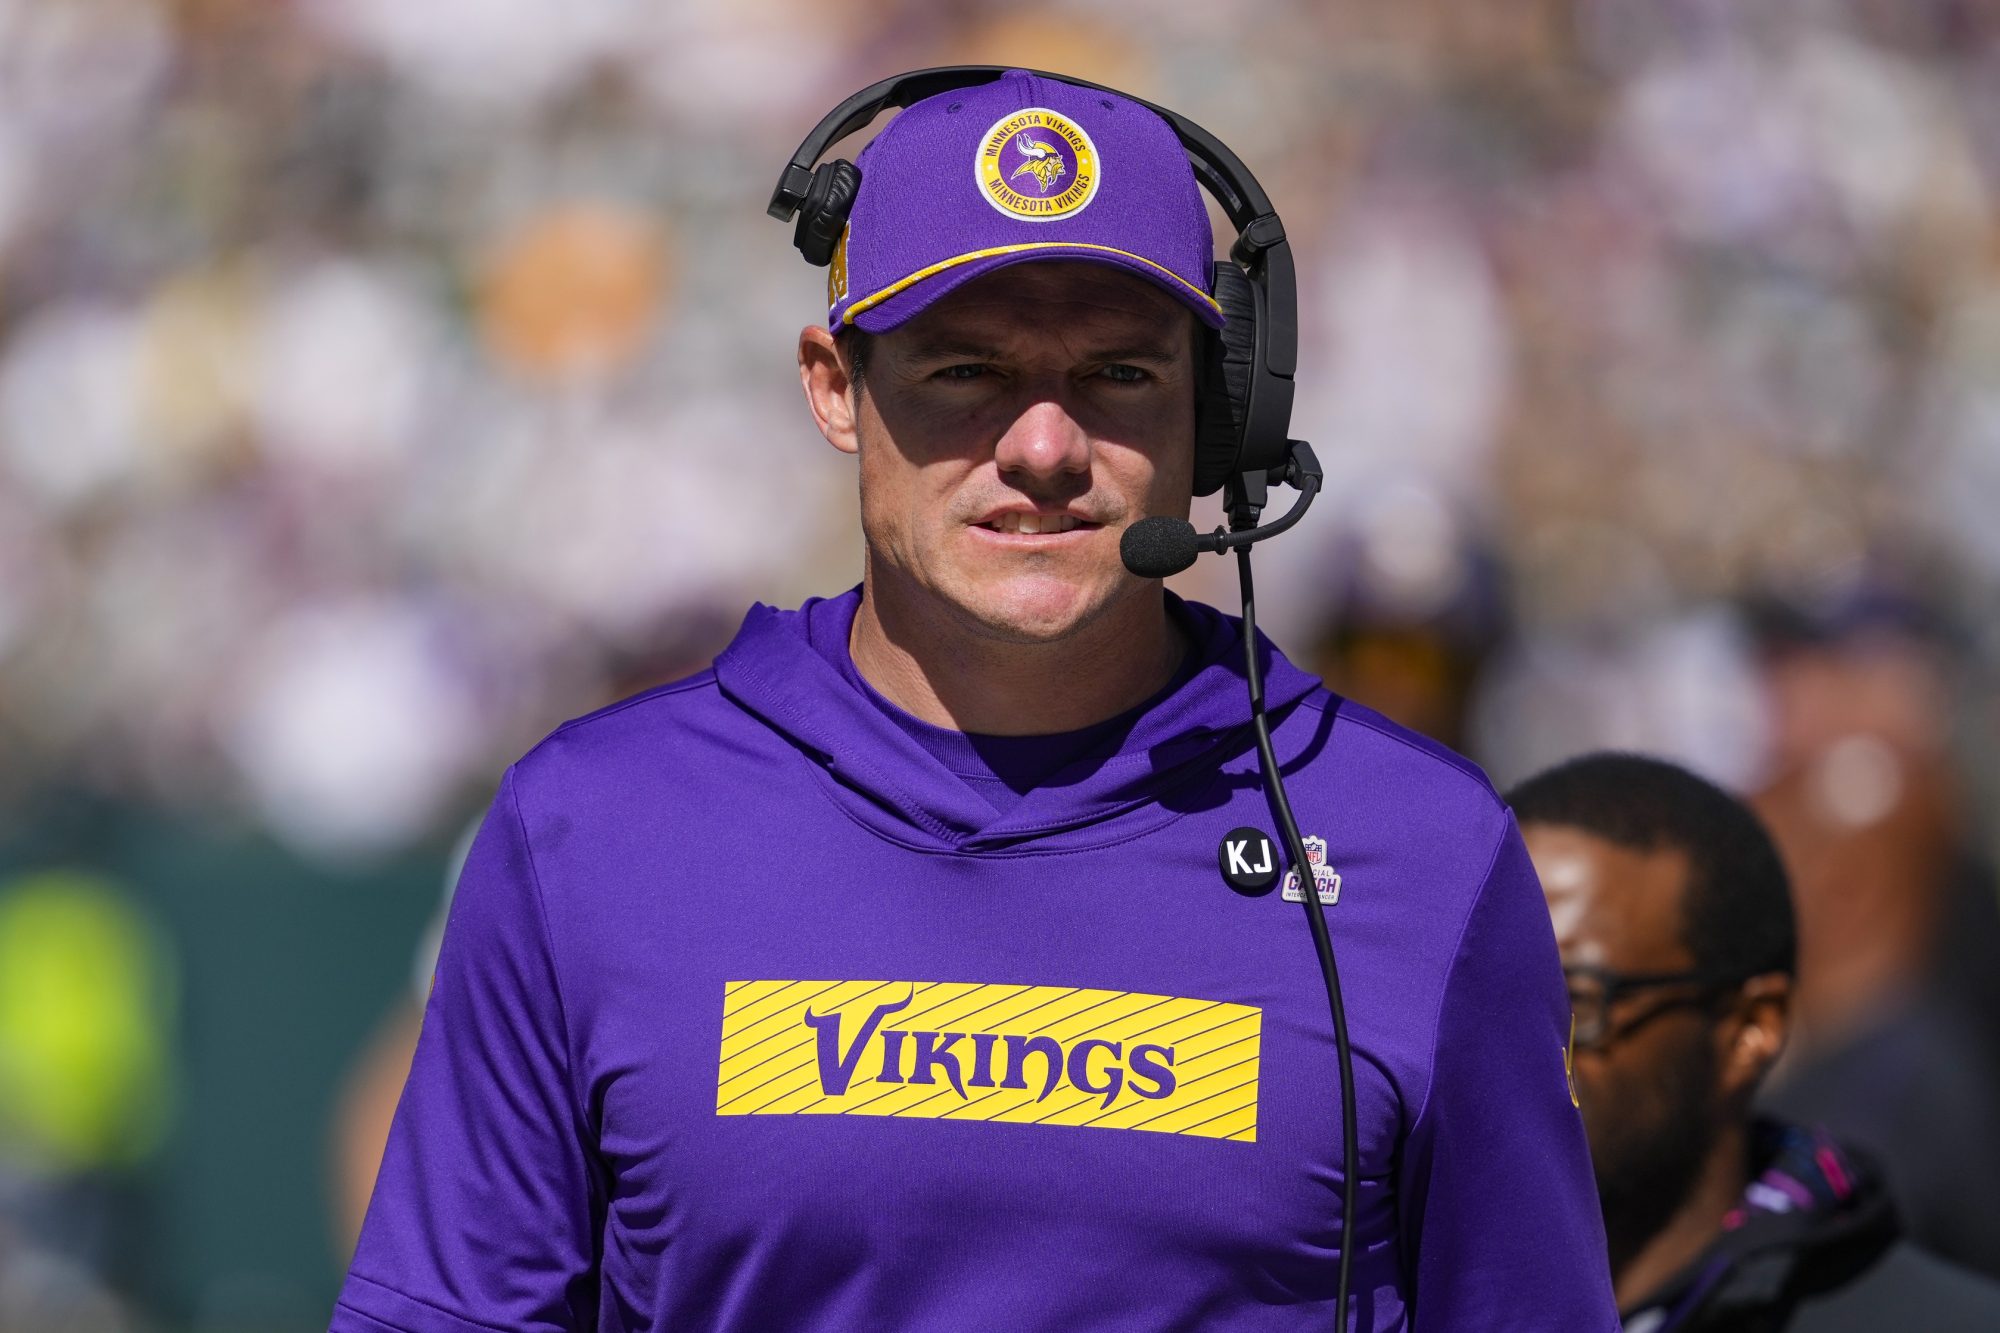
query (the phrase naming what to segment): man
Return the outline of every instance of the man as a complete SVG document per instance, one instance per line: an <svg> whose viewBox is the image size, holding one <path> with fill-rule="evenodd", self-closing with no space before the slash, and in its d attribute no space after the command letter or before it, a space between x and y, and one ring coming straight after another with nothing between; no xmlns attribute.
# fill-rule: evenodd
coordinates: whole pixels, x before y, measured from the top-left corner
<svg viewBox="0 0 2000 1333"><path fill-rule="evenodd" d="M1187 160L1166 123L1124 98L1018 74L914 104L869 145L827 327L804 330L797 353L808 407L826 440L857 459L866 563L862 588L788 613L757 607L713 670L567 724L510 769L460 880L417 1053L334 1327L342 1333L600 1329L1319 1329L1330 1324L1341 1248L1353 1249L1353 1328L1610 1330L1615 1324L1582 1133L1563 1080L1568 1017L1548 919L1515 826L1480 773L1454 756L1334 697L1267 648L1266 693L1295 808L1331 863L1311 876L1341 954L1358 1108L1358 1235L1342 1236L1338 1065L1317 960L1271 861L1228 836L1272 822L1250 738L1238 622L1124 571L1118 539L1136 519L1189 509L1200 342L1216 327L1207 217ZM1032 109L1092 144L1094 192L1051 219L993 208L974 165L981 143Z"/></svg>
<svg viewBox="0 0 2000 1333"><path fill-rule="evenodd" d="M1695 775L1661 760L1598 753L1571 761L1524 782L1509 795L1546 893L1569 981L1575 1020L1574 1072L1601 1196L1614 1283L1628 1333L1776 1329L1823 1333L1907 1327L1940 1330L2000 1329L2000 1288L1902 1243L1889 1195L1865 1162L1820 1131L1752 1116L1752 1098L1787 1038L1796 944L1786 873L1770 839L1749 808Z"/></svg>

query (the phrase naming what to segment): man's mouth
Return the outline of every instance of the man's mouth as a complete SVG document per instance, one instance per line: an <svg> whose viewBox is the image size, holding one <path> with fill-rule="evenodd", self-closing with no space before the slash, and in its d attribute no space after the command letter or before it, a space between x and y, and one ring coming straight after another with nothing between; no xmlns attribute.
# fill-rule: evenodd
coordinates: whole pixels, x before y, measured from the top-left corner
<svg viewBox="0 0 2000 1333"><path fill-rule="evenodd" d="M1100 525L1065 514L1038 514L1006 513L986 522L975 525L987 530L1005 534L1036 535L1062 533L1081 528L1093 528Z"/></svg>

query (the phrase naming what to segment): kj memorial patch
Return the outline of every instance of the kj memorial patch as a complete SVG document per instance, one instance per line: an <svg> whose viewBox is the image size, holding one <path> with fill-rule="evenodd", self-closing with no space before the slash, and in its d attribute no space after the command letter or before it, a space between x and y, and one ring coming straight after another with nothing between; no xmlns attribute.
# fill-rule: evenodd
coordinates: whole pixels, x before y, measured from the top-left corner
<svg viewBox="0 0 2000 1333"><path fill-rule="evenodd" d="M716 1109L718 1115L852 1115L1121 1129L1256 1142L1262 1010L1218 1001L1082 988L950 982L747 980L725 986Z"/></svg>
<svg viewBox="0 0 2000 1333"><path fill-rule="evenodd" d="M1101 170L1094 144L1081 127L1060 114L1043 108L1031 108L1008 114L989 128L981 140L974 162L975 176L982 196L1001 213L1032 221L1047 221L1079 212L1091 202L1100 182Z"/></svg>

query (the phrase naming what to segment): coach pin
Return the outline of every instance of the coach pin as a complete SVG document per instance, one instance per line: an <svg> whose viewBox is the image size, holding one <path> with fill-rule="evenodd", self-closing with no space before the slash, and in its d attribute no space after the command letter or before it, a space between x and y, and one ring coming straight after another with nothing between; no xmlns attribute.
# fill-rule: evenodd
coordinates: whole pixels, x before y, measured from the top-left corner
<svg viewBox="0 0 2000 1333"><path fill-rule="evenodd" d="M1323 905L1337 905L1342 882L1341 875L1329 864L1327 844L1324 838L1308 834L1303 840L1309 860L1319 902ZM1294 869L1286 872L1282 896L1286 901L1299 902L1303 899L1298 871Z"/></svg>
<svg viewBox="0 0 2000 1333"><path fill-rule="evenodd" d="M1224 836L1218 850L1218 862L1224 881L1237 892L1250 897L1267 893L1276 883L1278 876L1278 857L1273 843L1262 831L1246 826L1234 829Z"/></svg>

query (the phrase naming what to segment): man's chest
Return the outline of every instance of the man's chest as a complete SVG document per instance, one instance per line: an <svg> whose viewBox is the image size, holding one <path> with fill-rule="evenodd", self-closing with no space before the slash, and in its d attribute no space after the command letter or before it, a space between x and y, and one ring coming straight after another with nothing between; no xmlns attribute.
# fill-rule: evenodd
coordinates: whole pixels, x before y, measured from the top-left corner
<svg viewBox="0 0 2000 1333"><path fill-rule="evenodd" d="M610 1189L609 1226L629 1243L720 1271L775 1244L823 1260L819 1239L838 1234L870 1255L930 1255L931 1274L959 1267L982 1283L1015 1261L1078 1269L1121 1284L1172 1254L1184 1275L1229 1258L1230 1283L1259 1275L1288 1289L1315 1290L1336 1244L1340 1178L1337 1068L1324 999L1298 904L1233 892L1219 874L1215 845L1189 852L1200 832L1048 857L956 858L885 852L875 839L747 862L711 847L697 895L672 880L600 897L618 902L598 929L590 968L570 967L583 1097L595 1116ZM1365 1231L1385 1241L1394 1234L1393 1159L1407 1113L1393 1060L1373 1059L1366 1024L1356 1037Z"/></svg>

